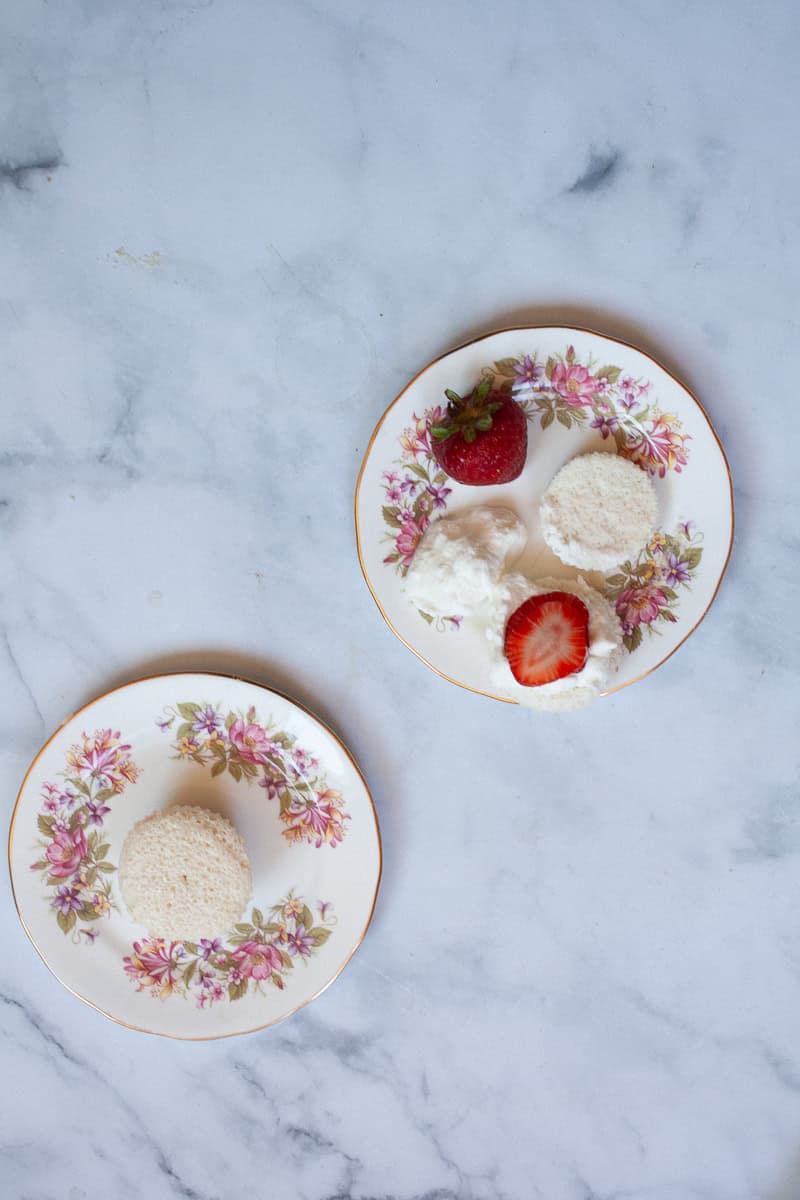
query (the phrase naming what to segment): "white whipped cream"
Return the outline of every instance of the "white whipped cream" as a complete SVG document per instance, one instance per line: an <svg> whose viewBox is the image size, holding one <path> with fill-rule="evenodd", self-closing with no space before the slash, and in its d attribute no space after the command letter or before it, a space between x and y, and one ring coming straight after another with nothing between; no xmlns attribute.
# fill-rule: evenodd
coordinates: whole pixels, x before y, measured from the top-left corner
<svg viewBox="0 0 800 1200"><path fill-rule="evenodd" d="M533 582L519 574L510 574L498 581L491 606L491 619L485 628L491 659L490 677L493 684L505 695L531 707L564 709L581 707L595 699L605 688L610 678L618 668L622 653L622 634L619 620L612 604L580 577L571 580L543 579ZM510 616L529 596L544 594L553 591L564 591L575 595L583 601L589 611L589 644L586 662L581 670L561 679L535 687L526 687L516 682L504 653L505 626Z"/></svg>
<svg viewBox="0 0 800 1200"><path fill-rule="evenodd" d="M527 540L527 531L515 514L504 508L477 506L459 514L443 517L431 524L420 543L405 579L405 591L413 605L432 616L463 616L485 634L489 655L489 678L499 694L531 707L561 711L583 707L598 697L619 665L622 652L622 631L613 605L581 577L572 580L542 579L535 582L518 573L508 573L508 567L521 553ZM525 687L515 680L504 654L505 629L508 618L529 596L561 590L579 596L589 611L589 643L587 659L582 669L567 677L536 687Z"/></svg>
<svg viewBox="0 0 800 1200"><path fill-rule="evenodd" d="M477 505L462 513L443 517L431 523L419 544L404 580L405 591L412 603L431 616L468 616L487 601L493 601L498 578L507 566L519 556L527 540L527 531L521 521L509 509Z"/></svg>

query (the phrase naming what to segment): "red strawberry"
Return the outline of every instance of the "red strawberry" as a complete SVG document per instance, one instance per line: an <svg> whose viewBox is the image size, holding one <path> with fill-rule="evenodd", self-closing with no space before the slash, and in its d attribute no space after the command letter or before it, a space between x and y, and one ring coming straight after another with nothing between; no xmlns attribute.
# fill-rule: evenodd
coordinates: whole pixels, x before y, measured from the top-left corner
<svg viewBox="0 0 800 1200"><path fill-rule="evenodd" d="M464 399L448 388L445 393L449 401L446 414L439 423L431 428L431 443L434 456L441 467L453 480L469 485L489 485L510 482L520 475L525 464L527 449L527 420L523 411L507 393L492 389L492 379L487 377Z"/></svg>
<svg viewBox="0 0 800 1200"><path fill-rule="evenodd" d="M539 686L568 676L580 670L585 664L588 652L589 628L589 614L586 605L576 596L570 593L557 591L530 597L511 614L506 625L504 651L515 679L523 686Z"/></svg>

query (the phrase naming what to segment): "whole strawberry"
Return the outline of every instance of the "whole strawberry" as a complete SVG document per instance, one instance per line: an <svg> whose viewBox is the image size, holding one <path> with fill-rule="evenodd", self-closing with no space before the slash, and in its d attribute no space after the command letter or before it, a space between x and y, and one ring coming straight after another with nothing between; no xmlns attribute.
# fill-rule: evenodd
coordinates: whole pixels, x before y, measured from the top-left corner
<svg viewBox="0 0 800 1200"><path fill-rule="evenodd" d="M445 393L448 399L447 411L441 421L430 429L432 450L436 461L452 479L467 485L485 486L510 482L522 473L527 453L527 420L523 411L507 393L492 389L492 379L487 377L465 398L448 389Z"/></svg>

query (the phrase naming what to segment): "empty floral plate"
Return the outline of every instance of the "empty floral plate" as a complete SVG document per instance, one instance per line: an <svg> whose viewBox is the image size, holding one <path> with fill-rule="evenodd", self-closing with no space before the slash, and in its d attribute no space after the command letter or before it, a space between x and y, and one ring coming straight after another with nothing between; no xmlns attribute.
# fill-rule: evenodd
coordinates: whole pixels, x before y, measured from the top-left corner
<svg viewBox="0 0 800 1200"><path fill-rule="evenodd" d="M574 456L598 449L624 455L652 476L659 500L659 526L639 555L606 573L581 573L613 602L620 619L626 654L609 692L636 681L664 662L694 631L711 606L729 558L734 530L731 475L719 439L697 400L667 370L645 354L617 340L575 327L521 327L484 336L430 363L404 389L380 419L366 452L356 490L356 531L360 561L367 584L389 627L420 659L451 682L503 701L489 683L490 658L485 636L457 613L435 619L413 607L403 591L403 579L428 524L441 517L481 503L512 508L528 528L528 545L515 567L531 577L575 577L579 572L562 564L543 543L539 523L540 497L556 471ZM446 387L464 395L488 375L497 386L511 391L529 419L529 455L522 475L510 484L478 488L461 485L446 477L432 456L429 429L444 413Z"/></svg>
<svg viewBox="0 0 800 1200"><path fill-rule="evenodd" d="M266 687L223 675L190 673L158 676L131 683L96 699L68 720L38 753L23 782L12 818L9 857L13 890L22 924L45 963L70 991L112 1019L142 1031L189 1039L213 1038L254 1031L286 1017L319 995L340 973L362 941L373 912L381 870L381 851L376 812L366 783L348 751L327 727L296 703ZM164 806L185 803L199 804L226 815L245 839L253 870L252 898L236 927L193 943L160 939L130 919L120 894L117 871L122 843L134 823Z"/></svg>

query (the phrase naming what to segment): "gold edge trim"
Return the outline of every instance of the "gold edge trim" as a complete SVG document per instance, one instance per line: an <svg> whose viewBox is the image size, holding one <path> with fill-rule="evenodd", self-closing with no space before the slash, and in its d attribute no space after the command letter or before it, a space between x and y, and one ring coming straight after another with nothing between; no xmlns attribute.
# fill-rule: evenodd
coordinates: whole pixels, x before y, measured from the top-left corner
<svg viewBox="0 0 800 1200"><path fill-rule="evenodd" d="M330 726L302 703L286 693L248 677L219 671L194 671L154 673L132 680L97 696L77 709L61 723L41 747L28 767L18 792L10 823L8 841L8 867L12 896L19 920L33 947L48 970L67 991L91 1008L116 1024L141 1033L183 1041L215 1041L255 1033L284 1021L315 1000L335 982L362 945L374 915L383 871L383 854L381 833L374 799L361 769L350 750ZM378 869L370 910L360 936L334 974L310 997L302 1001L287 1013L253 1028L203 1036L181 1035L137 1026L125 1021L102 1008L67 984L55 971L38 945L22 915L16 893L12 863L13 835L21 799L29 778L43 754L65 727L82 713L101 701L124 690L153 680L175 678L184 676L215 677L245 683L277 696L298 708L329 734L345 754L361 781L371 804L378 851Z"/></svg>
<svg viewBox="0 0 800 1200"><path fill-rule="evenodd" d="M516 325L496 329L461 343L432 359L415 374L383 412L374 429L364 453L355 488L354 509L357 553L362 574L372 597L384 621L399 640L427 667L442 678L463 689L508 704L519 705L519 701L474 688L447 675L430 662L403 637L393 625L378 598L367 572L362 551L359 512L360 488L371 450L386 419L405 394L427 370L451 355L496 336L507 333L552 330L589 334L617 344L642 355L666 373L694 402L707 425L718 447L728 479L730 514L730 535L727 552L713 592L706 607L694 624L674 647L656 663L640 674L601 693L601 697L611 695L647 677L670 659L698 628L709 612L718 594L732 554L735 531L735 509L733 481L728 460L720 438L706 410L692 390L658 359L651 354L624 340L588 327L551 325Z"/></svg>

